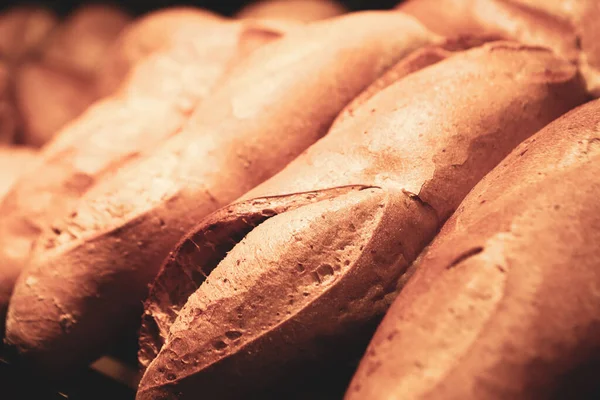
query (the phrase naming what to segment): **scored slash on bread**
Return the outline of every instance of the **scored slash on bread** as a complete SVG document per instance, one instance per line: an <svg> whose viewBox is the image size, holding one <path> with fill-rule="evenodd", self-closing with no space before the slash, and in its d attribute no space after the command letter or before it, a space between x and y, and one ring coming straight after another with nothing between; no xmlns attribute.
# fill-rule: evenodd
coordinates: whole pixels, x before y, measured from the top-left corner
<svg viewBox="0 0 600 400"><path fill-rule="evenodd" d="M357 95L388 68L417 48L442 40L425 29L413 18L395 12L363 12L310 24L256 50L231 71L207 101L193 113L183 130L146 157L129 164L85 194L70 215L53 224L54 232L45 233L28 269L20 277L13 294L7 319L7 341L19 352L23 361L49 375L63 374L96 358L131 324L139 322L138 314L151 282L164 259L185 233L210 213L234 200L277 172L326 132L339 112Z"/></svg>
<svg viewBox="0 0 600 400"><path fill-rule="evenodd" d="M424 399L497 399L596 398L599 383L594 377L600 357L599 319L600 239L600 100L595 100L576 109L552 123L518 147L474 188L416 264L415 273L392 306L377 331L346 394L347 400L403 398Z"/></svg>
<svg viewBox="0 0 600 400"><path fill-rule="evenodd" d="M199 390L208 398L234 398L271 389L290 379L300 381L307 373L335 368L359 353L371 334L369 327L380 319L393 297L405 271L472 187L520 142L563 113L585 101L586 93L575 67L546 50L507 42L494 42L453 55L392 83L384 79L353 107L353 113L343 113L331 132L272 178L243 196L241 201L207 219L214 225L238 208L244 210L255 198L323 190L346 185L365 185L367 189L350 191L276 214L250 230L238 244L204 234L204 222L172 256L155 281L145 309L141 356L144 364L164 340L164 345L149 365L140 384L137 399L195 398ZM210 258L212 272L206 270L198 258L208 248L231 248L221 261ZM421 51L425 66L443 57L443 51ZM395 66L390 75L412 69ZM416 66L421 64L410 57L405 62ZM236 385L221 385L222 381L233 381ZM183 288L181 292L168 292L174 287ZM147 334L155 337L147 342Z"/></svg>

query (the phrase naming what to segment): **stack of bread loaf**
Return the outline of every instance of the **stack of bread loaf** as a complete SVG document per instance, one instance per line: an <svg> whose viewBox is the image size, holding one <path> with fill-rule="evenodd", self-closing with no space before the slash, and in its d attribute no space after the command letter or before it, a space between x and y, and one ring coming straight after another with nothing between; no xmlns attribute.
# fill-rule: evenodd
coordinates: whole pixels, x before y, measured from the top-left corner
<svg viewBox="0 0 600 400"><path fill-rule="evenodd" d="M356 399L504 399L575 398L600 386L594 376L600 363L600 99L600 3L594 0L408 0L393 10L352 12L329 0L271 0L249 5L230 19L202 9L177 7L155 11L130 22L125 13L103 5L83 7L62 22L46 10L18 8L0 16L0 136L6 146L0 149L0 322L10 360L34 376L60 382L95 361L133 331L139 335L137 399L339 398Z"/></svg>

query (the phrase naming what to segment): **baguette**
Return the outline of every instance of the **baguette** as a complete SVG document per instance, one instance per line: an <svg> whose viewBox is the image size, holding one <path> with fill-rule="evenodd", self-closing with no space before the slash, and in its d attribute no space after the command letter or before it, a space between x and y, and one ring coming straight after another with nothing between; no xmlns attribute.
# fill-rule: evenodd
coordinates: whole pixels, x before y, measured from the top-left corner
<svg viewBox="0 0 600 400"><path fill-rule="evenodd" d="M3 222L0 226L0 266L3 276L0 286L3 300L9 296L18 275L28 262L31 247L43 231L58 230L52 224L55 219L68 216L81 196L116 171L180 131L196 107L210 94L215 83L230 67L232 62L238 62L239 48L245 48L243 41L250 40L256 46L258 37L264 42L275 39L281 33L257 22L244 23L225 23L206 28L199 25L196 31L188 28L189 37L183 37L169 49L149 56L136 67L121 90L113 96L93 105L78 119L64 129L57 138L44 148L39 166L22 176L0 206L0 213ZM5 315L7 303L0 304L0 314ZM157 78L162 82L156 86Z"/></svg>
<svg viewBox="0 0 600 400"><path fill-rule="evenodd" d="M433 31L448 36L468 34L486 34L499 35L533 45L539 45L551 48L559 54L579 64L582 74L586 80L588 91L596 97L600 96L600 43L597 39L600 32L600 2L592 0L410 0L400 4L397 8L401 11L417 17L426 26Z"/></svg>
<svg viewBox="0 0 600 400"><path fill-rule="evenodd" d="M19 174L32 165L36 157L37 152L30 148L6 146L0 146L0 199L7 193Z"/></svg>
<svg viewBox="0 0 600 400"><path fill-rule="evenodd" d="M322 139L280 173L247 194L237 203L207 219L174 251L155 281L146 305L144 332L167 338L156 358L150 363L140 383L137 399L193 399L200 389L206 398L236 398L263 388L281 385L285 378L304 382L307 374L325 374L342 366L359 354L389 304L398 279L474 185L518 143L567 110L585 101L585 93L574 66L544 50L511 43L495 42L456 55L407 76L373 94ZM302 204L302 193L337 189L340 193ZM281 208L280 203L294 206L288 210Z"/></svg>
<svg viewBox="0 0 600 400"><path fill-rule="evenodd" d="M340 110L385 70L416 48L439 39L410 17L395 12L364 12L341 17L295 30L281 39L259 48L236 68L211 96L211 101L198 108L183 131L149 156L123 169L112 179L88 192L70 217L55 225L55 232L48 232L40 241L40 248L30 266L20 278L11 302L7 326L7 339L31 366L48 374L65 373L99 356L110 342L130 325L138 326L142 303L163 259L182 236L207 214L228 203L274 174L325 133Z"/></svg>
<svg viewBox="0 0 600 400"><path fill-rule="evenodd" d="M97 85L97 89L100 95L107 96L113 93L118 89L133 67L152 53L166 50L183 41L194 39L196 35L203 37L200 27L209 27L221 24L225 20L217 15L201 9L189 7L173 7L150 13L135 21L126 28L109 50L106 58L101 64Z"/></svg>
<svg viewBox="0 0 600 400"><path fill-rule="evenodd" d="M9 144L20 140L22 121L16 98L15 81L15 72L23 61L36 56L39 52L47 36L54 30L58 23L57 17L47 9L36 7L15 7L0 13L0 144Z"/></svg>
<svg viewBox="0 0 600 400"><path fill-rule="evenodd" d="M599 385L595 377L600 356L600 339L597 328L600 315L598 284L600 280L600 204L600 100L595 100L571 112L550 125L522 144L476 186L415 266L415 273L398 297L375 334L346 395L346 399L432 398L455 399L517 399L582 398L582 384Z"/></svg>
<svg viewBox="0 0 600 400"><path fill-rule="evenodd" d="M235 14L237 18L281 19L302 22L308 22L330 18L343 14L347 11L341 4L333 0L263 0L248 4Z"/></svg>

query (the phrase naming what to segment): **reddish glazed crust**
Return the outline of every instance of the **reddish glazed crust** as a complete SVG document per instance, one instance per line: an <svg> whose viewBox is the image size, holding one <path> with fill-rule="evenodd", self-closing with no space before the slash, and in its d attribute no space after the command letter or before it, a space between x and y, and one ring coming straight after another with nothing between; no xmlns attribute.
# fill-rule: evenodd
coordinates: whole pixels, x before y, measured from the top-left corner
<svg viewBox="0 0 600 400"><path fill-rule="evenodd" d="M600 240L600 179L600 101L596 100L578 108L551 124L515 149L507 158L473 189L427 251L416 264L416 272L389 311L373 339L346 395L347 400L400 398L431 399L515 399L575 398L588 385L597 386L597 381L592 377L600 360L599 317L600 248L594 244Z"/></svg>

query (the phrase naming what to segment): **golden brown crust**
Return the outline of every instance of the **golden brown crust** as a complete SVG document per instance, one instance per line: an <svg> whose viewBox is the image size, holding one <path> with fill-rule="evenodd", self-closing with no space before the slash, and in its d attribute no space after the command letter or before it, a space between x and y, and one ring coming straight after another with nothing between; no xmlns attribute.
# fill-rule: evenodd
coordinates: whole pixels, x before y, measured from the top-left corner
<svg viewBox="0 0 600 400"><path fill-rule="evenodd" d="M242 18L277 19L288 20L302 22L308 22L335 17L347 12L343 5L334 0L261 0L249 4L236 13L235 17Z"/></svg>
<svg viewBox="0 0 600 400"><path fill-rule="evenodd" d="M583 389L580 385L598 385L594 379L578 379L577 375L588 377L600 360L600 345L597 322L600 317L597 286L600 276L600 250L594 244L600 240L600 180L600 101L596 100L578 108L556 121L522 144L475 187L417 264L415 274L400 294L377 331L346 395L347 400L401 398L430 399L519 399L572 398Z"/></svg>
<svg viewBox="0 0 600 400"><path fill-rule="evenodd" d="M579 64L589 92L596 96L600 96L600 46L597 39L598 25L600 18L600 3L594 0L422 0L412 0L399 4L398 9L416 17L434 32L450 36L461 34L496 34L525 43L550 47L559 54Z"/></svg>
<svg viewBox="0 0 600 400"><path fill-rule="evenodd" d="M397 281L470 189L523 139L585 99L584 89L574 66L542 49L504 42L495 42L461 53L409 75L374 94L326 136L277 175L243 196L244 202L259 197L318 190L352 184L371 187L360 191L353 191L275 215L251 230L220 262L179 311L162 349L146 370L138 392L138 400L158 398L194 398L198 390L212 398L233 398L266 385L279 386L282 375L300 378L309 370L326 370L330 363L358 355L370 334L370 326L380 319L397 289ZM161 310L164 299L151 299L146 309ZM200 249L218 243L198 237L194 238ZM161 321L163 333L172 316ZM231 385L218 385L224 379Z"/></svg>
<svg viewBox="0 0 600 400"><path fill-rule="evenodd" d="M55 372L81 364L103 351L106 341L112 340L128 321L134 321L151 282L169 251L185 233L206 215L231 201L278 171L288 162L325 133L335 117L346 104L387 68L413 50L437 39L414 20L398 13L368 12L342 17L295 31L255 51L232 71L211 97L211 101L197 109L184 130L147 158L120 170L116 176L86 194L72 216L64 219L56 227L60 234L48 233L39 243L47 247L21 278L12 301L7 338L35 364ZM79 349L64 356L65 346ZM29 287L26 283L31 276L37 284ZM31 302L31 296L47 300Z"/></svg>

